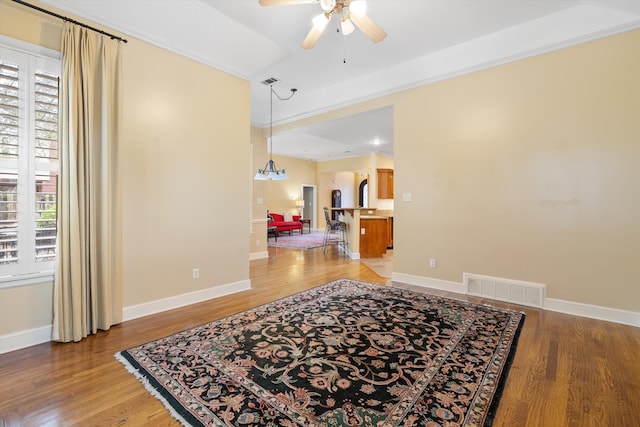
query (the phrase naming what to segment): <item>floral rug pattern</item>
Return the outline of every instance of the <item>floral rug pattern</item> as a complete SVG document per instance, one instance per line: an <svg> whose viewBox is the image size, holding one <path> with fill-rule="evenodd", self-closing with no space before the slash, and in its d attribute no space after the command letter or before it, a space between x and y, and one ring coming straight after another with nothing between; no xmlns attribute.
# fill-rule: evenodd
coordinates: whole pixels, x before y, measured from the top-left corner
<svg viewBox="0 0 640 427"><path fill-rule="evenodd" d="M394 287L341 279L320 287L120 352L116 356L184 425L205 426L422 426L483 426L491 423L493 406L496 402L524 317L523 313L436 296Z"/></svg>
<svg viewBox="0 0 640 427"><path fill-rule="evenodd" d="M268 246L307 250L308 249L318 248L323 246L324 238L324 233L298 234L297 233L287 234L282 233L278 236L277 240L273 237L269 237L267 242ZM329 244L335 244L335 236L331 234Z"/></svg>

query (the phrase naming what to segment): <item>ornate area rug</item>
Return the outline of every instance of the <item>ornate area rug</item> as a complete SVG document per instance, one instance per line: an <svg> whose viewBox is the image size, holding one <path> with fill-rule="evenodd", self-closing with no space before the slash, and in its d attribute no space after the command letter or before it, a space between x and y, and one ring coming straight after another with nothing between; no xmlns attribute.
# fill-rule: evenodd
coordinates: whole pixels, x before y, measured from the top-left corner
<svg viewBox="0 0 640 427"><path fill-rule="evenodd" d="M183 425L204 426L489 426L524 317L522 313L435 296L393 287L342 279L311 290L120 352L116 356L171 412Z"/></svg>
<svg viewBox="0 0 640 427"><path fill-rule="evenodd" d="M276 242L274 237L268 237L268 246L289 248L306 250L323 246L324 237L324 233L312 233L310 234L280 234L278 237ZM331 236L332 239L335 236Z"/></svg>

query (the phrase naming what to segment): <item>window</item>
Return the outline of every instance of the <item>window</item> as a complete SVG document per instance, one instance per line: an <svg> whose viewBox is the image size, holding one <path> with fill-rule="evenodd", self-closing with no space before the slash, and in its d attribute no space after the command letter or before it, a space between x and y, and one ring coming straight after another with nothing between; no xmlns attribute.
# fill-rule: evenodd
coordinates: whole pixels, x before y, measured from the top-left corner
<svg viewBox="0 0 640 427"><path fill-rule="evenodd" d="M52 274L56 253L56 191L58 180L58 118L60 61L0 45L0 278L1 284L10 281L21 280Z"/></svg>

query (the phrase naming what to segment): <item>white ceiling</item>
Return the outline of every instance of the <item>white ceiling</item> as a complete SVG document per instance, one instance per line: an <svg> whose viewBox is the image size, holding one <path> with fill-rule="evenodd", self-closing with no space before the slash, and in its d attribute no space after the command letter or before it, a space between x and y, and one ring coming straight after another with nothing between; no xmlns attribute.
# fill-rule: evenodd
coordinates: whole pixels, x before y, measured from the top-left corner
<svg viewBox="0 0 640 427"><path fill-rule="evenodd" d="M41 0L55 7L251 81L251 123L260 127L269 127L269 87L260 82L273 76L280 80L273 85L279 96L287 96L291 87L299 90L289 101L274 100L273 113L274 126L405 89L589 40L640 27L640 0L368 0L367 14L389 34L381 43L373 44L358 30L346 37L336 31L336 18L331 22L314 48L306 51L299 46L311 27L311 19L321 11L319 4L261 7L256 0ZM392 107L314 125L285 131L273 137L273 153L308 159L322 160L363 155L373 151L389 156L393 153ZM376 138L381 144L370 144Z"/></svg>

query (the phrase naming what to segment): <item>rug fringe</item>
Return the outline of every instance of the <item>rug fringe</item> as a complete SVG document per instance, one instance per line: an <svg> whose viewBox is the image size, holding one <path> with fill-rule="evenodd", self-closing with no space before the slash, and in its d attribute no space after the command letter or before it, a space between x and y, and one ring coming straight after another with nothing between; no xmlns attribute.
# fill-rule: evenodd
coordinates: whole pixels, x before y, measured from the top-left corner
<svg viewBox="0 0 640 427"><path fill-rule="evenodd" d="M493 424L500 400L507 382L508 374L514 361L517 348L517 344L526 318L526 313L520 310L521 317L513 337L508 355L506 361L502 367L497 386L493 394L493 397L490 405L487 411L487 415L483 427L491 427Z"/></svg>
<svg viewBox="0 0 640 427"><path fill-rule="evenodd" d="M169 412L173 418L180 422L185 427L192 427L192 425L185 420L169 403L148 380L142 373L134 368L128 360L121 355L121 352L113 354L118 361L124 365L125 369L141 382L144 387L150 394L161 402Z"/></svg>
<svg viewBox="0 0 640 427"><path fill-rule="evenodd" d="M470 417L473 407L468 408L464 420L488 427L493 423L497 406L502 396L508 373L515 356L517 343L525 318L525 313L521 312L515 318L516 311L454 298L434 295L424 291L418 291L397 286L387 286L374 283L342 278L323 285L288 296L252 309L211 322L162 339L171 344L179 335L181 342L186 337L198 339L205 336L202 328L212 329L221 326L212 336L218 337L237 327L245 327L254 323L246 316L253 312L259 320L287 311L289 306L315 304L318 299L328 299L342 297L349 304L352 298L359 298L371 291L379 292L379 310L387 310L385 294L404 300L411 296L415 298L417 293L424 293L424 304L445 310L443 315L438 314L436 318L449 315L450 311L455 314L471 308L480 313L487 310L487 316L497 312L502 312L510 314L504 321L504 329L499 332L503 336L493 335L497 341L490 360L483 369L482 365L474 383L478 390L473 393L473 401L480 403L474 406L472 421ZM114 356L142 383L146 390L159 400L169 411L174 418L185 427L191 427L190 422L202 427L212 421L202 421L192 409L181 402L173 390L166 389L166 395L159 380L141 365L144 352L135 349L119 351ZM444 367L445 360L467 334L467 329L475 323L476 316L467 316L456 329L442 350L438 350L438 358ZM432 380L425 376L418 388L414 387L411 395L396 412L393 419L401 420L424 392L424 387ZM291 410L296 417L290 418L289 409L285 410L279 405L276 409L291 421L291 426L299 413ZM219 426L227 425L213 414L213 422L220 422ZM179 390L189 394L193 388L184 387ZM259 389L268 394L269 390L256 385ZM311 421L299 425L317 425ZM435 374L443 368L436 366ZM264 395L251 392L258 398ZM161 370L157 360L154 366ZM159 351L156 355L159 359L162 355ZM171 372L161 371L168 376ZM135 357L141 358L139 363ZM184 410L180 412L180 404ZM395 423L386 425L401 425ZM242 322L238 320L243 316Z"/></svg>

